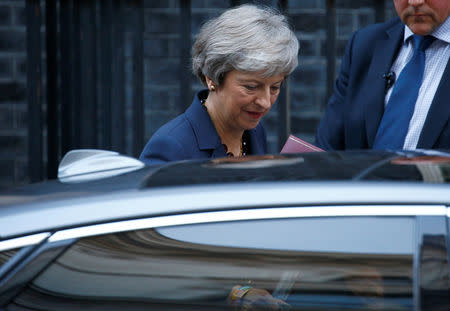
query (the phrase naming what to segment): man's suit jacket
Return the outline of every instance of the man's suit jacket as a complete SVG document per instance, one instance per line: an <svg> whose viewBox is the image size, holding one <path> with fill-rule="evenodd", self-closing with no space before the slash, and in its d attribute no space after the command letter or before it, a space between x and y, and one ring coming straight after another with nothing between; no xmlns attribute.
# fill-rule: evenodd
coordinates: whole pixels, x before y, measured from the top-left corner
<svg viewBox="0 0 450 311"><path fill-rule="evenodd" d="M348 42L338 78L335 85L334 92L328 103L326 111L319 125L316 137L316 145L326 150L371 149L384 111L384 100L386 95L384 74L389 72L402 44L404 36L404 26L398 17L385 23L372 25L356 32ZM450 62L448 62L430 108L418 142L417 148L430 149L445 149L450 148L450 126L449 122L450 110Z"/></svg>
<svg viewBox="0 0 450 311"><path fill-rule="evenodd" d="M196 94L190 107L182 114L167 123L157 130L146 145L140 156L140 160L150 165L172 161L191 159L199 159L225 157L226 153L219 136L206 110L202 105L200 98L207 98L207 89ZM250 154L256 154L258 155L267 153L266 136L265 130L260 122L257 127L249 131Z"/></svg>

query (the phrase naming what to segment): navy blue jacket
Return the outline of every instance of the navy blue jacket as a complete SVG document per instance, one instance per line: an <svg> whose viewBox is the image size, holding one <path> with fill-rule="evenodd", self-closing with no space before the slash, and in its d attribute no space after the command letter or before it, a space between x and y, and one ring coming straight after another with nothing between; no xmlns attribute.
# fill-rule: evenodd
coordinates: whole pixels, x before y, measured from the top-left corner
<svg viewBox="0 0 450 311"><path fill-rule="evenodd" d="M207 98L207 89L196 94L190 107L182 114L167 123L157 130L146 145L140 156L140 160L150 165L164 162L191 159L199 159L225 157L226 153L219 136L212 122L208 113L201 104L200 98ZM249 131L250 154L255 155L265 154L267 152L266 137L265 130L260 122L257 127Z"/></svg>
<svg viewBox="0 0 450 311"><path fill-rule="evenodd" d="M385 23L372 25L356 32L348 42L338 78L335 85L334 92L328 103L324 116L319 125L316 137L316 145L327 150L366 149L372 149L375 136L384 111L385 85L383 74L389 72L403 41L404 35L404 25L398 17ZM450 149L450 61L444 72L427 116L416 148L431 149Z"/></svg>

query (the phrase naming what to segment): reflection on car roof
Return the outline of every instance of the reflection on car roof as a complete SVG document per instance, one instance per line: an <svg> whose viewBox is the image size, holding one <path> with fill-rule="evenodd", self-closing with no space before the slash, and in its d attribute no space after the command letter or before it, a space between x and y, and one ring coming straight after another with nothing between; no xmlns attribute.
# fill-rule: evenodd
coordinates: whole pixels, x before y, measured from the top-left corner
<svg viewBox="0 0 450 311"><path fill-rule="evenodd" d="M367 180L436 182L445 183L450 181L450 157L439 155L426 155L414 153L373 152L361 151L354 152L321 152L298 154L255 156L239 158L224 158L197 162L187 161L172 163L161 167L148 176L143 183L143 187L157 187L179 185L206 184L257 181L330 181L336 180L343 181Z"/></svg>

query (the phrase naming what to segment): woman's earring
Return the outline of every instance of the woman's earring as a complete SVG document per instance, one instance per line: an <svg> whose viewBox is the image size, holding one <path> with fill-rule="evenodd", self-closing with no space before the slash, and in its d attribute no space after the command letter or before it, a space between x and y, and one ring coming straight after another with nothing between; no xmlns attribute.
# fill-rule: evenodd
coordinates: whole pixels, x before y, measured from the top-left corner
<svg viewBox="0 0 450 311"><path fill-rule="evenodd" d="M211 85L210 90L212 92L216 91L215 90L215 86L213 85Z"/></svg>

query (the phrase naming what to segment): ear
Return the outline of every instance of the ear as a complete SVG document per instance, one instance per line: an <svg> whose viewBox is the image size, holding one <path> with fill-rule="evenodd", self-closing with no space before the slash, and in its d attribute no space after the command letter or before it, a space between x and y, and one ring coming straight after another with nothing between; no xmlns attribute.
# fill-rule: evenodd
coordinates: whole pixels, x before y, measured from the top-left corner
<svg viewBox="0 0 450 311"><path fill-rule="evenodd" d="M205 76L206 83L208 88L210 92L214 92L216 90L216 86L213 80L211 79L207 76Z"/></svg>

